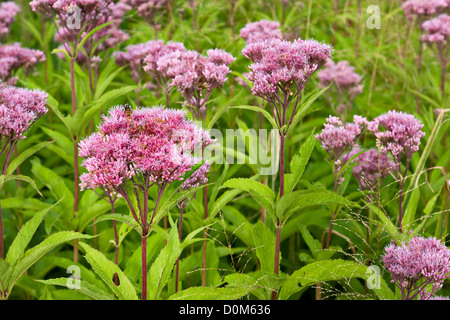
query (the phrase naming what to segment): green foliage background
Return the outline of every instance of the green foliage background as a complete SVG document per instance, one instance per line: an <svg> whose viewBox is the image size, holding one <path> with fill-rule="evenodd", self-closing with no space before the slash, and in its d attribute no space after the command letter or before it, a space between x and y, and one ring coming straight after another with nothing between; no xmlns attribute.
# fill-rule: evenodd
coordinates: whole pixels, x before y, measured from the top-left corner
<svg viewBox="0 0 450 320"><path fill-rule="evenodd" d="M213 164L208 188L210 219L203 220L203 192L198 192L196 197L186 209L182 233L184 242L177 239L176 223L179 213L175 206L168 215L173 227L166 230L159 228L149 237L148 262L150 282L149 297L156 299L269 299L272 289L279 290L279 299L315 299L315 285L322 281L323 299L374 299L395 298L395 290L381 261L384 246L396 237L397 201L398 188L394 178L388 177L380 191L381 204L371 209L370 243L366 241L367 206L354 178L347 174L346 200L357 205L347 206L338 214L330 250L323 250L324 232L328 228L333 204L307 205L307 198L293 211L281 234L281 273L277 277L273 272L275 229L270 218L265 225L260 219L262 199L248 191L255 189L236 179L249 178L257 180L258 168L250 164ZM287 39L312 38L334 45L334 61L348 60L363 77L364 91L355 100L351 112L372 119L384 112L395 109L415 114L423 123L426 134L419 152L414 155L406 185L410 186L406 192L408 219L411 229L422 236L435 236L447 242L450 168L449 127L447 114L432 135L437 120L435 108L449 108L449 84L443 100L440 90L440 67L432 48L425 47L422 74L417 73L416 60L420 35L417 25L413 24L406 39L409 26L401 7L401 1L340 1L336 12L332 1L288 1L283 11L283 1L238 0L234 9L234 34L232 26L231 1L198 0L194 12L187 1L174 0L173 17L169 25L166 14L161 16L160 39L183 42L187 48L205 53L207 49L222 48L238 59L230 66L233 71L223 89L215 91L208 106L208 118L216 120L212 126L220 130L258 128L260 114L236 106L262 104L247 88L238 84L236 78L248 71L249 61L240 53L245 44L238 32L246 23L266 19L279 21ZM91 191L82 191L77 219L73 219L73 133L82 138L89 134L91 118L95 129L102 111L114 105L128 103L135 107L134 83L126 69L118 68L110 55L130 44L145 42L154 38L154 32L134 13L127 14L121 27L132 36L118 48L103 52L96 94L90 95L87 72L81 65L76 68L77 97L80 111L76 117L71 116L69 65L51 52L58 46L53 39L55 30L51 22L32 12L27 1L16 1L22 9L3 43L21 42L24 47L44 50L48 59L25 78L19 72L20 86L42 89L49 93L50 112L33 126L18 147L19 155L43 142L35 153L20 165L20 173L33 179L37 185L7 181L1 192L6 249L10 248L19 231L27 222L32 221L35 232L25 245L31 248L62 232L77 232L81 234L80 261L82 290L66 289L67 267L73 264L73 235L62 242L57 242L19 277L8 299L134 299L140 295L140 237L125 223L119 223L121 238L119 268L112 264L114 254L112 221L100 218L109 212L109 205ZM330 193L333 188L332 167L319 143L314 143L298 184L293 186L294 191L317 189ZM287 143L289 161L300 152L313 132L318 132L333 109L322 95L312 104L317 111L305 117L292 132ZM370 264L379 266L383 277L381 288L374 290L367 290L366 248L370 251ZM207 288L200 287L202 229L208 225ZM369 5L378 5L381 10L381 29L371 29L365 24L372 14L365 11ZM182 291L174 294L173 266L177 252L181 252L180 275ZM144 89L140 96L142 106L165 104L165 100ZM174 89L170 95L171 107L181 108L182 97ZM305 96L317 90L318 79L314 75L303 92ZM124 201L119 201L116 212L127 215L128 210ZM450 286L447 280L438 295L450 296ZM364 136L364 147L376 145L373 136ZM272 177L265 177L269 189L277 193ZM120 287L113 286L113 273L120 273ZM416 99L420 97L420 114L416 114ZM263 127L270 130L271 124L264 120ZM331 87L326 94L336 95ZM23 249L15 254L23 258ZM296 167L294 161L287 172Z"/></svg>

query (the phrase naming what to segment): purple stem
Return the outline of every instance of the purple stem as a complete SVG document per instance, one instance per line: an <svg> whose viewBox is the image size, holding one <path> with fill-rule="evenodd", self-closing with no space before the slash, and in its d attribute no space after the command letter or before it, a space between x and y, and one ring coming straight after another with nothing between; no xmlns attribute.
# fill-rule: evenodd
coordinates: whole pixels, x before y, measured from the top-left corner
<svg viewBox="0 0 450 320"><path fill-rule="evenodd" d="M178 291L179 273L179 264L180 256L178 256L176 263L175 288L175 293L179 292ZM179 229L178 231L179 235L179 239L181 242L182 230L182 224L184 207L183 206L180 208L180 212Z"/></svg>

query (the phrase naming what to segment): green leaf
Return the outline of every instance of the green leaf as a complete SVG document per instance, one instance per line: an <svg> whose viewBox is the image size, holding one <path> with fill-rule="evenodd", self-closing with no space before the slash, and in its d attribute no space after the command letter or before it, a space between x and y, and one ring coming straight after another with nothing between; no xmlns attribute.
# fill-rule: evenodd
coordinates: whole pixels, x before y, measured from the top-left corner
<svg viewBox="0 0 450 320"><path fill-rule="evenodd" d="M322 251L322 246L320 242L321 241L319 241L313 237L305 225L299 225L299 228L302 236L305 242L309 248L314 258L316 258L318 254L318 253Z"/></svg>
<svg viewBox="0 0 450 320"><path fill-rule="evenodd" d="M181 247L180 242L178 236L178 229L173 225L169 233L169 238L165 247L160 253L150 268L148 274L148 297L152 300L156 300L159 296L162 290L167 283L168 280L176 261L179 256L181 252Z"/></svg>
<svg viewBox="0 0 450 320"><path fill-rule="evenodd" d="M85 257L88 262L94 270L100 277L117 296L121 300L137 300L138 298L134 286L118 266L106 258L103 253L91 247L85 243L80 242L80 246L86 251ZM119 285L116 286L113 280L115 274L117 274L119 281Z"/></svg>
<svg viewBox="0 0 450 320"><path fill-rule="evenodd" d="M317 91L311 95L305 103L299 108L297 110L296 114L295 114L292 122L286 134L289 134L290 131L297 126L298 123L308 114L317 110L311 108L312 104L325 92L329 89L328 88L333 84L330 84L330 85Z"/></svg>
<svg viewBox="0 0 450 320"><path fill-rule="evenodd" d="M9 283L10 277L12 273L12 269L6 261L2 259L0 259L0 291L2 294L10 288Z"/></svg>
<svg viewBox="0 0 450 320"><path fill-rule="evenodd" d="M374 221L378 226L377 225L377 230L383 231L385 230L389 235L392 239L399 240L401 237L401 235L395 226L382 210L375 206L371 204L367 204L370 209L371 210L378 216L379 220L380 221Z"/></svg>
<svg viewBox="0 0 450 320"><path fill-rule="evenodd" d="M244 178L233 178L226 181L223 185L224 187L242 190L245 191L250 192L251 196L261 205L266 209L269 214L273 214L274 210L274 206L273 204L275 197L275 193L267 186L258 181L253 180Z"/></svg>
<svg viewBox="0 0 450 320"><path fill-rule="evenodd" d="M263 300L267 299L267 293L264 285L260 283L261 279L257 279L247 274L238 273L234 273L225 276L224 281L228 283L227 288L238 288L247 290L250 293L256 296L258 299Z"/></svg>
<svg viewBox="0 0 450 320"><path fill-rule="evenodd" d="M109 59L105 66L101 68L100 73L98 77L95 95L94 96L94 100L98 100L103 94L106 89L107 88L118 73L122 72L125 67L118 67L117 63L115 62L115 58L110 58L112 59Z"/></svg>
<svg viewBox="0 0 450 320"><path fill-rule="evenodd" d="M85 43L97 32L102 29L114 22L114 20L112 20L98 26L92 30L86 35L83 38L79 43L77 47L76 53L79 53L82 48L83 48Z"/></svg>
<svg viewBox="0 0 450 320"><path fill-rule="evenodd" d="M284 224L288 220L290 216L299 210L307 207L326 204L330 204L347 206L359 208L360 206L356 203L349 200L333 192L322 190L323 191L305 190L300 190L298 191L294 191L290 193L283 196L279 201L276 207L276 214L278 218L282 219Z"/></svg>
<svg viewBox="0 0 450 320"><path fill-rule="evenodd" d="M35 181L29 177L28 176L20 175L0 175L0 189L1 189L4 183L11 180L19 180L24 181L28 183L42 196L43 196L37 187Z"/></svg>
<svg viewBox="0 0 450 320"><path fill-rule="evenodd" d="M285 175L286 180L285 181L285 194L291 192L295 187L301 178L305 170L306 166L309 161L310 157L315 145L316 141L314 134L314 132L312 132L308 139L303 143L300 149L300 153L293 156L290 165L290 169L291 175Z"/></svg>
<svg viewBox="0 0 450 320"><path fill-rule="evenodd" d="M273 273L275 265L274 263L275 257L275 246L276 238L273 232L264 224L260 220L253 226L253 235L256 253L259 260L261 266L261 270L265 273Z"/></svg>
<svg viewBox="0 0 450 320"><path fill-rule="evenodd" d="M245 289L239 288L222 288L200 287L192 287L181 291L169 297L168 300L235 300L244 296L249 292Z"/></svg>
<svg viewBox="0 0 450 320"><path fill-rule="evenodd" d="M10 292L15 283L25 271L29 268L44 255L53 249L57 246L67 242L72 241L76 239L85 239L92 238L92 236L86 235L80 233L69 231L61 231L53 234L34 247L26 251L15 265L13 269L11 274L11 278L9 282L9 288L8 292Z"/></svg>
<svg viewBox="0 0 450 320"><path fill-rule="evenodd" d="M418 205L420 198L420 188L416 186L412 192L409 198L409 199L402 221L402 228L404 228L404 230L411 228L413 222L415 217Z"/></svg>
<svg viewBox="0 0 450 320"><path fill-rule="evenodd" d="M13 174L16 169L27 159L34 154L45 147L54 142L55 141L45 141L41 143L40 143L29 148L28 148L22 152L10 163L7 169L6 174L9 175Z"/></svg>
<svg viewBox="0 0 450 320"><path fill-rule="evenodd" d="M79 280L79 286L74 286L73 290L77 291L90 297L95 300L114 300L114 296L100 288L86 281ZM68 288L68 282L69 278L55 278L57 279L41 280L34 280L47 285L54 285Z"/></svg>
<svg viewBox="0 0 450 320"><path fill-rule="evenodd" d="M242 105L238 106L231 106L228 108L235 109L233 108L250 110L262 113L265 118L269 121L273 128L278 128L278 125L275 120L270 114L269 112L262 108L257 106Z"/></svg>
<svg viewBox="0 0 450 320"><path fill-rule="evenodd" d="M37 179L47 187L56 200L61 200L62 209L62 216L68 221L72 221L73 217L73 208L74 200L72 191L68 188L63 179L54 171L41 165L40 161L37 159L31 159L32 166L31 171Z"/></svg>
<svg viewBox="0 0 450 320"><path fill-rule="evenodd" d="M103 222L101 221L113 220L121 222L126 224L130 226L135 230L141 235L142 235L142 228L138 222L132 217L128 215L124 215L115 213L113 214L109 213L100 216L96 218L96 223Z"/></svg>
<svg viewBox="0 0 450 320"><path fill-rule="evenodd" d="M91 119L95 117L100 111L102 109L109 107L112 102L116 99L138 88L138 86L125 86L120 88L111 90L104 94L98 99L94 101L88 106L77 109L74 119L72 121L72 125L73 131L78 132L77 136L81 136L84 129Z"/></svg>
<svg viewBox="0 0 450 320"><path fill-rule="evenodd" d="M10 246L6 255L5 260L10 266L14 266L19 260L23 254L26 248L33 237L37 229L46 215L53 207L57 205L57 203L49 207L36 213L31 219L24 224Z"/></svg>
<svg viewBox="0 0 450 320"><path fill-rule="evenodd" d="M332 260L324 260L311 263L294 272L289 278L297 280L300 286L311 286L322 282L343 280L348 282L351 278L357 278L365 280L368 280L368 267L352 261L337 259ZM374 287L374 291L380 299L394 299L394 294L388 287L388 286L380 276L379 288Z"/></svg>

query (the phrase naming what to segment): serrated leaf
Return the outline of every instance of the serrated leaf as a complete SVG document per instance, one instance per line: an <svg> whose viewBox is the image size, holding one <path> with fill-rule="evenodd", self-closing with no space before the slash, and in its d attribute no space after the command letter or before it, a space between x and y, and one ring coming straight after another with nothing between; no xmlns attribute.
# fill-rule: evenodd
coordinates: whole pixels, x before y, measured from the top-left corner
<svg viewBox="0 0 450 320"><path fill-rule="evenodd" d="M142 228L138 222L132 217L128 215L124 215L115 213L114 214L108 213L110 214L105 214L100 216L96 218L96 222L94 223L99 223L103 221L113 220L121 222L126 224L130 226L141 235L142 235Z"/></svg>
<svg viewBox="0 0 450 320"><path fill-rule="evenodd" d="M302 237L309 248L314 258L316 258L318 254L322 249L322 245L321 245L320 241L319 241L313 237L305 225L299 225L299 227Z"/></svg>
<svg viewBox="0 0 450 320"><path fill-rule="evenodd" d="M223 185L225 187L237 189L249 192L255 201L256 201L268 211L266 212L273 217L274 209L273 203L275 198L275 193L267 186L258 181L253 180L244 178L233 178L226 181Z"/></svg>
<svg viewBox="0 0 450 320"><path fill-rule="evenodd" d="M27 246L31 240L42 221L47 214L53 207L57 205L57 203L49 207L36 213L31 219L24 224L10 246L6 255L5 260L10 266L14 266L18 262L20 258L23 254Z"/></svg>
<svg viewBox="0 0 450 320"><path fill-rule="evenodd" d="M328 88L333 84L330 84L330 85L324 88L320 89L311 95L306 102L305 102L298 108L296 113L293 118L292 124L289 127L287 134L294 128L295 128L298 123L308 114L316 110L314 109L311 110L311 107L316 100L326 91L328 90Z"/></svg>
<svg viewBox="0 0 450 320"><path fill-rule="evenodd" d="M276 238L273 232L264 224L260 220L253 226L253 236L255 247L256 254L259 260L261 266L261 270L266 273L270 273L274 272L275 261L275 246Z"/></svg>
<svg viewBox="0 0 450 320"><path fill-rule="evenodd" d="M295 191L285 195L280 199L276 207L276 213L277 217L281 219L285 222L289 219L289 217L297 211L304 208L318 205L329 204L340 205L354 207L359 208L360 206L356 203L349 200L333 192L327 191L299 190L301 191Z"/></svg>
<svg viewBox="0 0 450 320"><path fill-rule="evenodd" d="M4 183L8 181L15 180L19 180L24 181L28 183L42 196L41 192L40 191L37 187L35 181L31 178L27 176L21 175L0 175L0 189L1 189Z"/></svg>
<svg viewBox="0 0 450 320"><path fill-rule="evenodd" d="M221 288L199 287L192 287L181 291L169 297L168 300L235 300L244 296L249 292L245 289L239 288Z"/></svg>
<svg viewBox="0 0 450 320"><path fill-rule="evenodd" d="M294 155L290 163L290 169L291 175L287 176L286 174L285 190L285 194L289 193L294 189L298 182L301 178L305 170L306 166L309 161L310 157L315 145L316 141L315 136L314 138L314 131L309 137L302 145L300 149L300 154Z"/></svg>
<svg viewBox="0 0 450 320"><path fill-rule="evenodd" d="M114 296L107 292L88 282L82 280L78 280L79 282L79 286L74 286L73 290L77 291L90 297L95 300L114 300ZM56 279L42 280L35 280L38 282L49 285L54 285L68 288L68 278L54 278Z"/></svg>
<svg viewBox="0 0 450 320"><path fill-rule="evenodd" d="M173 225L169 233L169 238L165 247L160 253L150 268L148 274L148 297L153 300L157 299L165 285L166 285L175 263L181 252L181 247L180 242L178 236L178 229Z"/></svg>
<svg viewBox="0 0 450 320"><path fill-rule="evenodd" d="M34 154L45 147L54 142L55 141L45 141L41 143L40 143L29 148L28 148L22 152L12 161L10 163L7 169L6 174L9 175L13 174L16 169L27 159Z"/></svg>
<svg viewBox="0 0 450 320"><path fill-rule="evenodd" d="M270 114L269 112L262 108L257 106L241 105L239 106L231 106L228 108L232 109L236 108L239 109L243 109L250 110L254 111L259 112L269 121L273 128L278 128L278 125L275 120Z"/></svg>
<svg viewBox="0 0 450 320"><path fill-rule="evenodd" d="M12 288L21 275L43 256L57 246L67 242L72 241L76 239L85 239L92 238L92 236L86 235L80 233L69 231L62 231L51 235L39 244L25 252L20 259L15 265L13 269L11 274L11 278L9 282L9 288L8 292L10 292Z"/></svg>
<svg viewBox="0 0 450 320"><path fill-rule="evenodd" d="M100 277L117 296L121 300L137 300L138 298L134 286L118 266L106 258L103 253L91 247L85 243L80 242L80 246L86 251L85 257L88 262L94 270ZM119 285L116 286L114 282L113 283L114 274L117 274L119 281Z"/></svg>
<svg viewBox="0 0 450 320"><path fill-rule="evenodd" d="M32 166L31 170L35 177L49 189L52 194L58 201L61 200L61 204L63 208L62 213L66 220L71 221L72 217L74 200L72 191L68 188L63 179L55 172L41 165L40 161L34 159L31 160Z"/></svg>
<svg viewBox="0 0 450 320"><path fill-rule="evenodd" d="M311 263L294 272L289 278L295 278L301 286L311 286L322 282L343 280L348 281L353 278L357 278L365 280L368 280L368 267L352 261L337 259L332 260L324 260ZM380 299L394 299L394 294L388 287L384 280L380 277L379 288L373 288L374 291Z"/></svg>

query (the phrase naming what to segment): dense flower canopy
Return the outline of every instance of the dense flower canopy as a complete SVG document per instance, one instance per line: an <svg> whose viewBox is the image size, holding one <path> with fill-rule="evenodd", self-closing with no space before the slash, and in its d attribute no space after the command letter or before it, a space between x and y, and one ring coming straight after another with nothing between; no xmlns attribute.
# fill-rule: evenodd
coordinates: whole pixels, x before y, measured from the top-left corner
<svg viewBox="0 0 450 320"><path fill-rule="evenodd" d="M376 136L378 145L381 150L391 152L397 165L401 160L403 156L406 156L409 161L413 154L419 150L420 140L426 135L421 129L423 128L423 124L413 115L399 111L391 110L386 113L379 116L369 123L368 128Z"/></svg>
<svg viewBox="0 0 450 320"><path fill-rule="evenodd" d="M437 17L430 20L426 21L422 24L422 29L427 33L422 35L421 39L426 42L435 43L440 43L444 44L448 43L448 39L450 35L450 16L446 14L442 14Z"/></svg>
<svg viewBox="0 0 450 320"><path fill-rule="evenodd" d="M402 9L404 10L406 18L412 18L417 15L422 16L427 16L435 14L440 12L449 6L448 0L406 0L402 5Z"/></svg>
<svg viewBox="0 0 450 320"><path fill-rule="evenodd" d="M183 175L199 162L198 153L206 146L213 142L208 133L186 118L186 113L180 110L166 109L162 107L142 108L135 109L132 113L128 108L120 106L110 110L107 116L104 116L98 132L81 141L79 145L80 156L86 158L83 165L89 171L80 177L82 188L91 188L104 187L108 189L114 189L119 187L127 180L137 175L143 176L153 183L163 184L183 179Z"/></svg>
<svg viewBox="0 0 450 320"><path fill-rule="evenodd" d="M252 91L254 95L261 97L272 97L277 94L278 89L285 91L289 91L294 84L299 92L304 86L311 75L317 71L320 67L326 63L331 56L332 48L328 45L320 43L315 40L306 40L298 39L292 42L284 40L270 40L260 41L248 44L242 51L243 55L254 63L250 67L250 71L249 78L254 84Z"/></svg>
<svg viewBox="0 0 450 320"><path fill-rule="evenodd" d="M275 21L263 20L259 20L261 21L247 23L240 31L240 36L245 40L247 44L265 40L282 39L282 34L279 23Z"/></svg>
<svg viewBox="0 0 450 320"><path fill-rule="evenodd" d="M0 79L6 83L14 85L16 81L13 77L14 73L21 68L25 68L25 74L29 72L29 70L37 64L46 60L45 54L42 51L33 49L23 48L20 43L15 43L11 44L0 45Z"/></svg>
<svg viewBox="0 0 450 320"><path fill-rule="evenodd" d="M320 141L322 146L327 152L331 160L338 160L351 148L356 144L358 138L361 134L367 122L366 118L355 115L353 123L343 123L338 117L330 116L326 119L326 123L324 124L324 128L321 133L316 135L316 139Z"/></svg>
<svg viewBox="0 0 450 320"><path fill-rule="evenodd" d="M45 106L47 102L47 93L40 90L32 90L2 85L0 87L0 132L2 145L5 143L23 139L24 138L24 134L31 126L35 122L48 111Z"/></svg>
<svg viewBox="0 0 450 320"><path fill-rule="evenodd" d="M386 177L395 166L395 165L390 159L388 155L374 148L361 152L362 150L358 147L353 147L351 151L343 157L345 162L356 156L354 160L356 164L353 169L353 176L355 176L361 189L370 190L380 183L384 177Z"/></svg>
<svg viewBox="0 0 450 320"><path fill-rule="evenodd" d="M383 257L383 262L390 273L392 281L402 290L407 290L407 295L411 298L418 294L424 300L428 299L436 293L442 286L443 280L449 276L450 268L450 250L436 238L427 238L416 236L407 242L403 242L399 245L392 243L385 248L385 254ZM432 288L428 292L426 285L432 284Z"/></svg>
<svg viewBox="0 0 450 320"><path fill-rule="evenodd" d="M6 34L10 31L10 27L13 22L15 21L15 17L20 10L20 7L15 3L11 1L5 1L7 2L2 2L0 5L0 37Z"/></svg>

